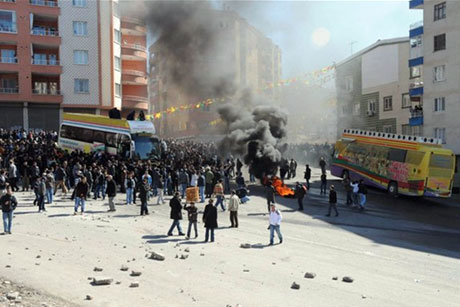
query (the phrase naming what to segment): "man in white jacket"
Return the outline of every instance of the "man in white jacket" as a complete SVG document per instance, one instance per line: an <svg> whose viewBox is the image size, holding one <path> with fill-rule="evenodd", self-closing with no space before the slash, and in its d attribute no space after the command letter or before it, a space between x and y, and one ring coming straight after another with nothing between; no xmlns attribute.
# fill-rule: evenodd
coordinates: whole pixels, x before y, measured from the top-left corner
<svg viewBox="0 0 460 307"><path fill-rule="evenodd" d="M275 204L272 204L270 208L269 221L270 239L270 244L268 245L273 245L274 237L275 230L279 239L279 243L280 245L283 241L283 237L280 230L280 225L282 218L281 212L280 211L276 209Z"/></svg>
<svg viewBox="0 0 460 307"><path fill-rule="evenodd" d="M239 198L236 194L236 191L232 189L230 199L229 197L228 209L230 213L230 217L231 227L239 228L238 227L238 217L237 215L240 203L240 199Z"/></svg>

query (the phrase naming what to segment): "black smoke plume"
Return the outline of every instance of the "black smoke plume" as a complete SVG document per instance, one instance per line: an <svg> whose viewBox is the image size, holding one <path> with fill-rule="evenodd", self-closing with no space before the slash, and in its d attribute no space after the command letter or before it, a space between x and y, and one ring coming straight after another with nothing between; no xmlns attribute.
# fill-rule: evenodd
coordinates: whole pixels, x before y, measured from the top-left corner
<svg viewBox="0 0 460 307"><path fill-rule="evenodd" d="M203 99L231 95L235 93L234 76L234 66L228 64L228 60L231 56L231 49L227 44L226 35L229 35L222 26L222 20L218 11L213 10L209 1L158 1L146 1L147 10L144 19L149 28L156 38L155 45L156 52L162 59L167 58L168 81L190 97L197 99Z"/></svg>
<svg viewBox="0 0 460 307"><path fill-rule="evenodd" d="M282 160L282 153L287 149L286 136L287 113L276 107L260 105L253 108L249 107L240 107L228 104L219 108L218 111L222 119L226 122L227 126L226 134L219 144L221 153L231 153L244 156L244 163L249 166L252 171L257 178L261 179L266 175L275 175Z"/></svg>

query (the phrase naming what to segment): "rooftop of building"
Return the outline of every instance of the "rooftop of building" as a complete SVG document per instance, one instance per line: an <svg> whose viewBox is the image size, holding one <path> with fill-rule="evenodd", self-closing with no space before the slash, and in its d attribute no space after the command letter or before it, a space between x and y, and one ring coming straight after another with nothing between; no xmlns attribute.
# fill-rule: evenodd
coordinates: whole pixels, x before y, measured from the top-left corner
<svg viewBox="0 0 460 307"><path fill-rule="evenodd" d="M337 65L335 66L339 66L344 64L350 61L367 53L376 48L387 45L399 44L409 42L409 37L397 37L399 38L384 39L380 39L371 45L357 52L341 61L335 64Z"/></svg>

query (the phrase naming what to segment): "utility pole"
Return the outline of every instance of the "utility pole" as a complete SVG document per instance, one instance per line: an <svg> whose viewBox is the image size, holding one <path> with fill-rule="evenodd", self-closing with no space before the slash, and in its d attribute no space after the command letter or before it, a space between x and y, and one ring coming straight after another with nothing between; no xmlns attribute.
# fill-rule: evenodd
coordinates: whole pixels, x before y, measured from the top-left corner
<svg viewBox="0 0 460 307"><path fill-rule="evenodd" d="M350 44L351 52L351 56L353 53L353 45L357 43L357 41L351 41Z"/></svg>

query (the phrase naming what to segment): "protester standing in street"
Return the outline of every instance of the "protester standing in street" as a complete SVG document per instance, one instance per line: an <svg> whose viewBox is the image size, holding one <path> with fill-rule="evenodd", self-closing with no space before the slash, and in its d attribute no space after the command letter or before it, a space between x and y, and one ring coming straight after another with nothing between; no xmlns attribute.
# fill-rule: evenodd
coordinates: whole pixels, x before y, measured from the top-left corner
<svg viewBox="0 0 460 307"><path fill-rule="evenodd" d="M205 185L206 181L205 176L201 173L200 173L197 180L197 184L199 189L200 201L202 203L206 202L205 201Z"/></svg>
<svg viewBox="0 0 460 307"><path fill-rule="evenodd" d="M236 195L236 191L232 189L230 199L229 197L228 209L230 213L230 217L231 227L239 228L238 227L238 208L239 210L240 201L239 197Z"/></svg>
<svg viewBox="0 0 460 307"><path fill-rule="evenodd" d="M43 176L41 178L37 179L37 195L38 199L37 200L39 208L38 212L42 212L42 211L46 212L45 205L46 184L46 174L43 174Z"/></svg>
<svg viewBox="0 0 460 307"><path fill-rule="evenodd" d="M311 178L311 170L308 164L306 165L306 169L304 173L304 179L306 180L307 188L308 189L310 189L310 182L309 182Z"/></svg>
<svg viewBox="0 0 460 307"><path fill-rule="evenodd" d="M16 165L15 166L14 160L10 160L9 165L8 173L8 177L11 188L14 192L16 192L20 189L17 187L18 175L18 171Z"/></svg>
<svg viewBox="0 0 460 307"><path fill-rule="evenodd" d="M358 191L359 207L360 211L363 211L365 208L367 193L367 188L362 179L361 179L358 185Z"/></svg>
<svg viewBox="0 0 460 307"><path fill-rule="evenodd" d="M214 191L213 192L216 197L216 202L215 206L218 207L220 203L223 212L224 210L225 212L224 199L224 190L222 182L222 180L219 180L214 187Z"/></svg>
<svg viewBox="0 0 460 307"><path fill-rule="evenodd" d="M135 190L135 182L131 173L130 173L126 179L125 180L126 199L126 204L129 205L133 203L133 194Z"/></svg>
<svg viewBox="0 0 460 307"><path fill-rule="evenodd" d="M303 203L303 199L306 193L306 189L300 182L296 182L295 193L295 197L297 198L298 204L298 209L299 211L303 211L304 210Z"/></svg>
<svg viewBox="0 0 460 307"><path fill-rule="evenodd" d="M117 190L116 184L111 175L108 175L107 178L107 182L106 193L108 197L109 205L109 212L113 212L116 211L114 201L114 199L116 195L116 188Z"/></svg>
<svg viewBox="0 0 460 307"><path fill-rule="evenodd" d="M194 227L195 237L196 238L198 237L197 224L197 218L198 212L194 202L191 202L189 205L185 204L184 206L184 210L186 210L188 214L187 213L189 223L188 225L188 229L186 237L187 240L190 239L191 232L192 226Z"/></svg>
<svg viewBox="0 0 460 307"><path fill-rule="evenodd" d="M271 209L270 205L275 204L275 190L271 183L272 182L267 182L265 186L265 192L267 203L268 212L270 213Z"/></svg>
<svg viewBox="0 0 460 307"><path fill-rule="evenodd" d="M353 190L352 186L350 184L350 180L347 176L343 181L343 185L346 192L346 205L349 206L353 204L353 197L352 199Z"/></svg>
<svg viewBox="0 0 460 307"><path fill-rule="evenodd" d="M0 197L0 203L2 210L2 214L4 230L4 234L11 234L12 225L13 217L13 212L17 206L17 201L15 197L12 193L12 189L9 185L6 190L6 194Z"/></svg>
<svg viewBox="0 0 460 307"><path fill-rule="evenodd" d="M78 212L78 207L81 206L81 213L83 214L85 210L85 202L87 198L89 189L89 186L87 182L87 178L84 176L82 176L81 180L78 182L75 188L75 199L74 214L75 216Z"/></svg>
<svg viewBox="0 0 460 307"><path fill-rule="evenodd" d="M336 214L334 215L337 217L339 215L336 204L337 202L337 194L333 185L330 186L329 199L329 207L327 216L329 217L331 213L331 209L333 209L334 210Z"/></svg>
<svg viewBox="0 0 460 307"><path fill-rule="evenodd" d="M171 226L168 232L168 236L172 236L174 228L178 227L177 228L180 236L184 235L181 228L180 221L182 218L182 207L181 203L180 194L179 192L176 192L174 196L170 201L170 205L171 209L170 213L170 217L173 221Z"/></svg>
<svg viewBox="0 0 460 307"><path fill-rule="evenodd" d="M148 198L148 193L149 193L151 189L149 184L148 183L148 179L146 178L144 178L142 183L139 187L139 196L141 203L141 209L140 214L142 217L145 213L145 215L149 215L147 202Z"/></svg>
<svg viewBox="0 0 460 307"><path fill-rule="evenodd" d="M353 207L357 207L359 204L359 194L358 196L359 189L359 185L357 181L353 181L353 183L350 183L350 185L352 188L353 203L354 203Z"/></svg>
<svg viewBox="0 0 460 307"><path fill-rule="evenodd" d="M214 242L214 229L218 227L217 219L218 217L217 209L213 204L213 200L209 199L208 205L206 205L203 216L203 222L206 229L205 237L205 241L203 242L208 242L209 238L209 233L210 235L211 242Z"/></svg>
<svg viewBox="0 0 460 307"><path fill-rule="evenodd" d="M321 176L320 194L321 195L326 195L327 184L327 180L326 173L323 173Z"/></svg>
<svg viewBox="0 0 460 307"><path fill-rule="evenodd" d="M157 180L157 205L164 204L165 204L164 195L164 183L163 178L160 174L160 176Z"/></svg>
<svg viewBox="0 0 460 307"><path fill-rule="evenodd" d="M321 169L322 174L326 174L326 160L325 162L324 157L321 157L319 163L319 165Z"/></svg>
<svg viewBox="0 0 460 307"><path fill-rule="evenodd" d="M280 211L276 209L275 204L270 205L269 223L270 237L270 242L269 246L274 244L274 232L276 231L279 241L280 245L283 241L283 237L281 233L280 226L282 218L281 212Z"/></svg>
<svg viewBox="0 0 460 307"><path fill-rule="evenodd" d="M210 168L208 167L206 170L205 174L206 192L205 190L206 196L206 198L210 198L213 192L213 189L214 175Z"/></svg>

